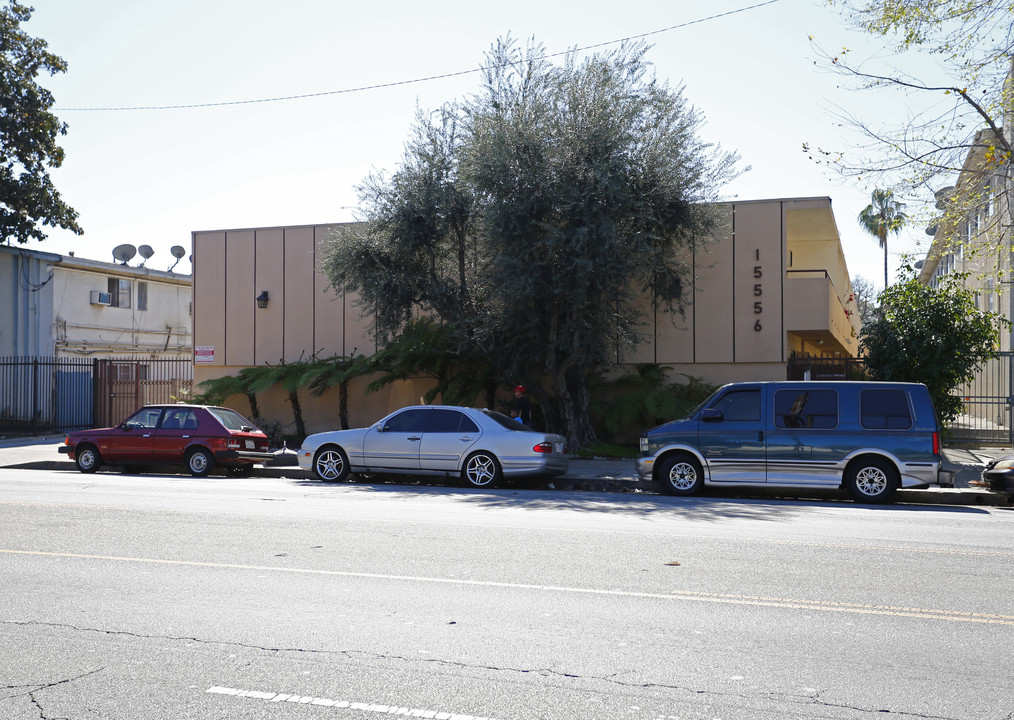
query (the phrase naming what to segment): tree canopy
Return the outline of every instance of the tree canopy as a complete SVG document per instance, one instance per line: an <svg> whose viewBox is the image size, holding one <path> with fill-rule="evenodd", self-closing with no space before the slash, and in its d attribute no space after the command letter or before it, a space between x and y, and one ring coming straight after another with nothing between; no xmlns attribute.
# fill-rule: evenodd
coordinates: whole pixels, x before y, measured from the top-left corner
<svg viewBox="0 0 1014 720"><path fill-rule="evenodd" d="M738 157L700 139L701 116L684 98L682 88L672 88L650 75L643 43L580 59L572 53L559 67L546 61L544 48L532 42L524 48L509 37L498 41L485 56L483 88L473 96L429 114L420 111L400 167L391 174L374 174L360 188L364 223L345 227L334 235L323 267L337 290L355 292L383 338L398 334L415 314L431 315L452 328L463 352L485 356L504 385L522 382L541 406L551 429L563 430L577 447L593 442L586 377L639 339L645 296L679 312L687 301L689 251L703 242L717 223L713 206L722 183L735 175Z"/></svg>
<svg viewBox="0 0 1014 720"><path fill-rule="evenodd" d="M887 288L880 296L880 316L862 328L859 348L866 358L867 367L874 379L886 381L920 382L927 385L941 420L950 421L957 417L962 410L962 399L951 394L962 384L971 381L981 364L996 353L999 329L1009 323L999 314L981 311L977 308L974 293L963 286L961 274L953 273L945 276L938 288L927 287L913 277L914 271L907 269L908 278Z"/></svg>
<svg viewBox="0 0 1014 720"><path fill-rule="evenodd" d="M19 25L31 18L32 8L11 0L0 11L0 242L13 240L20 243L45 239L46 235L39 226L59 227L81 234L76 212L64 202L52 183L48 169L60 167L65 154L57 144L57 136L66 134L68 128L50 110L54 101L52 94L35 81L40 72L47 72L51 75L67 71L66 62L48 51L46 41L28 36Z"/></svg>
<svg viewBox="0 0 1014 720"><path fill-rule="evenodd" d="M884 253L884 287L889 285L888 269L888 233L898 234L908 217L903 211L904 205L895 199L892 191L888 190L877 189L872 192L870 204L860 212L858 219L860 226L872 236L877 238Z"/></svg>
<svg viewBox="0 0 1014 720"><path fill-rule="evenodd" d="M855 110L841 113L845 122L867 139L848 150L804 148L816 159L853 178L861 178L895 190L898 195L921 203L926 222L944 228L950 244L958 244L969 217L987 216L989 227L982 228L987 246L1004 242L1005 234L1000 214L987 212L1001 199L1009 208L1010 174L1014 135L1011 131L1014 17L1009 0L958 0L944 3L937 0L830 0L856 28L865 31L884 43L884 49L872 58L857 57L847 47L831 54L817 47L818 63L838 73L856 90L894 90L903 95L908 112L878 123L867 118L870 105L858 101ZM958 188L953 187L960 173L963 178Z"/></svg>

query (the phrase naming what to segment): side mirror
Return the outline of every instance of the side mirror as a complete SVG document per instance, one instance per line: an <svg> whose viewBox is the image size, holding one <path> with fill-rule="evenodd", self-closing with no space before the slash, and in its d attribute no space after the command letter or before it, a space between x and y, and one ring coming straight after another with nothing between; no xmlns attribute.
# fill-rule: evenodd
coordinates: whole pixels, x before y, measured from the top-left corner
<svg viewBox="0 0 1014 720"><path fill-rule="evenodd" d="M722 412L715 408L707 408L701 411L700 419L704 422L721 422L724 418Z"/></svg>

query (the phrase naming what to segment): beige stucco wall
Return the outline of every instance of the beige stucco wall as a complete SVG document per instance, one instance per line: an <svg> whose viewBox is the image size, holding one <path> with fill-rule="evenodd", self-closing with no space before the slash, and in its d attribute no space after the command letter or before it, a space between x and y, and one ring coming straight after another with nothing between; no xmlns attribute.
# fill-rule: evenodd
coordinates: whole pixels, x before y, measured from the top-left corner
<svg viewBox="0 0 1014 720"><path fill-rule="evenodd" d="M646 298L643 302L645 342L620 354L619 365L653 362L714 382L786 378L786 362L792 352L815 355L854 354L857 325L844 311L851 287L828 197L727 203L724 229L688 260L694 274L685 316L666 312ZM335 355L373 354L376 350L368 318L361 317L353 298L335 294L320 271L322 246L334 225L193 232L196 381L234 374L244 367ZM422 381L394 384L380 393L365 395L363 380L350 387L350 421L362 426L393 409L418 402L430 383ZM319 400L302 391L300 398L309 432L337 427L338 390L333 388ZM276 389L258 398L265 416L292 420L285 394ZM819 270L818 276L793 279L792 269ZM245 398L231 398L229 404L245 413L250 411ZM254 299L264 290L270 294L267 308L258 309Z"/></svg>

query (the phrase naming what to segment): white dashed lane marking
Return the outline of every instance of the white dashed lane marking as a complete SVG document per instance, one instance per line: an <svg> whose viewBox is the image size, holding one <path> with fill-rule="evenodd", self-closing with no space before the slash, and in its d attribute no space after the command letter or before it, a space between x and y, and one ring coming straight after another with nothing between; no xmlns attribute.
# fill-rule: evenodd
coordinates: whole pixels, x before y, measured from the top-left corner
<svg viewBox="0 0 1014 720"><path fill-rule="evenodd" d="M362 702L357 702L291 694L213 686L206 693L253 699L266 702L281 703L281 702L348 709L394 716L422 718L434 720L497 720L492 718L441 711L403 707L401 706Z"/></svg>

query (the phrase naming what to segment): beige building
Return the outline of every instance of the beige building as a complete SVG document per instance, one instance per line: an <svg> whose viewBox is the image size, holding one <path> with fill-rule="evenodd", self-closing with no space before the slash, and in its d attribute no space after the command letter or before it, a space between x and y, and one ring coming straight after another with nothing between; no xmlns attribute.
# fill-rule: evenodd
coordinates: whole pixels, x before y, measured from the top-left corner
<svg viewBox="0 0 1014 720"><path fill-rule="evenodd" d="M649 340L618 359L620 364L659 363L713 382L756 379L785 379L789 358L855 356L859 321L829 197L737 202L727 204L728 230L691 259L695 274L691 304L684 320L645 306L646 334ZM369 318L362 318L354 298L336 295L319 269L321 246L335 226L320 225L193 232L195 381L231 375L245 367L336 355L371 354L376 351ZM350 420L354 426L367 423L393 409L417 402L425 387L402 382L374 395L363 395L361 386L351 388ZM319 399L307 397L301 402L309 432L336 427L336 396L326 395ZM289 420L285 394L277 387L260 399L263 415ZM241 397L229 402L243 412L249 411Z"/></svg>

